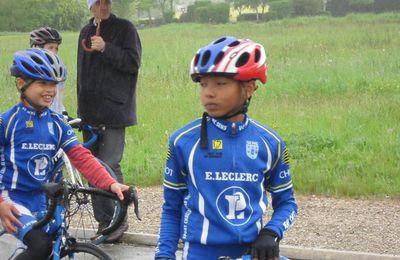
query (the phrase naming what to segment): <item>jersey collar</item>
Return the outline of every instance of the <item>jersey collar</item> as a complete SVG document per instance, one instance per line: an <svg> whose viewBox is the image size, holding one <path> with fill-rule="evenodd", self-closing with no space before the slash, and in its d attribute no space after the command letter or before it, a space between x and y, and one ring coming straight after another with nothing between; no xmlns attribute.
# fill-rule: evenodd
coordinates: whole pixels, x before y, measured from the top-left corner
<svg viewBox="0 0 400 260"><path fill-rule="evenodd" d="M45 108L41 113L37 113L39 112L33 108L25 106L21 101L18 105L18 106L21 110L22 111L31 116L36 116L41 117L46 116L48 112L48 108Z"/></svg>
<svg viewBox="0 0 400 260"><path fill-rule="evenodd" d="M239 133L245 129L246 129L249 123L249 119L247 115L248 114L245 114L245 118L243 122L232 122L224 120L218 120L214 118L211 118L211 123L219 129L231 135L234 135Z"/></svg>

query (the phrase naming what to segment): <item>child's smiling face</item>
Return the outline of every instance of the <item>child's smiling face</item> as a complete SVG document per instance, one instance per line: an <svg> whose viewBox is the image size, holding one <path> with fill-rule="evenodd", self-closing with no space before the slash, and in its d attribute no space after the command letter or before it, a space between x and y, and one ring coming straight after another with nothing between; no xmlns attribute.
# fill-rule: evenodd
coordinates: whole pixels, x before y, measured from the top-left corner
<svg viewBox="0 0 400 260"><path fill-rule="evenodd" d="M50 81L39 80L35 80L30 84L24 92L24 96L28 99L30 103L26 104L30 106L35 106L35 108L40 108L49 107L52 103L55 96L57 92L56 87L56 82ZM17 81L17 88L20 88L27 82L20 78Z"/></svg>

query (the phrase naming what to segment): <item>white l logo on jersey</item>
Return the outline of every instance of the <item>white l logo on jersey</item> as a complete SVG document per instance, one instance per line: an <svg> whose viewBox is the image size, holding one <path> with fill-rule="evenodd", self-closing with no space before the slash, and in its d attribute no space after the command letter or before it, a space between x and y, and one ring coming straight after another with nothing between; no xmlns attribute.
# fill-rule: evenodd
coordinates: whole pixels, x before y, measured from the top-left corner
<svg viewBox="0 0 400 260"><path fill-rule="evenodd" d="M253 209L251 203L249 195L242 187L236 186L230 186L219 193L216 200L216 206L219 213L222 218L231 225L236 226L241 226L246 224L250 219L253 213Z"/></svg>
<svg viewBox="0 0 400 260"><path fill-rule="evenodd" d="M229 213L230 214L226 215L226 218L231 220L238 219L244 219L244 211L243 211L246 207L246 202L244 198L244 195L240 192L236 192L232 195L225 195L225 199L228 201L229 207Z"/></svg>

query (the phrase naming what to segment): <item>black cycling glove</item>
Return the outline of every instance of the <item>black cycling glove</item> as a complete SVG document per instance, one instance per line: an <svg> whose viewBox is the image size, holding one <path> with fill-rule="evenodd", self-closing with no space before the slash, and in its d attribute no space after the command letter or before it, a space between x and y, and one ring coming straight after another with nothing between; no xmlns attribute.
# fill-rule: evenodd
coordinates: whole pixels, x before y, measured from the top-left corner
<svg viewBox="0 0 400 260"><path fill-rule="evenodd" d="M251 256L254 258L258 258L258 260L267 260L274 259L274 257L279 257L279 242L280 240L278 236L274 231L267 229L262 229L259 234L256 240L252 243L251 248Z"/></svg>

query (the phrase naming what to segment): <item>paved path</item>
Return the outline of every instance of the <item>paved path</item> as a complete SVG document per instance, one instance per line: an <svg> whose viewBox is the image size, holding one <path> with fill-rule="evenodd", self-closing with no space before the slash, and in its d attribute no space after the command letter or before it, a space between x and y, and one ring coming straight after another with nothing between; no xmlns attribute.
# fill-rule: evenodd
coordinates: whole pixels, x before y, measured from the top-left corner
<svg viewBox="0 0 400 260"><path fill-rule="evenodd" d="M119 244L114 245L102 245L101 247L116 260L121 259L154 260L154 246L135 245ZM4 235L0 237L0 259L5 260L9 259L9 258L17 247L22 246L22 243L20 242L12 236L8 235ZM180 257L182 253L178 252L178 257Z"/></svg>
<svg viewBox="0 0 400 260"><path fill-rule="evenodd" d="M382 255L359 252L319 249L295 247L285 245L281 245L281 253L292 259L327 260L395 260L400 260L400 256ZM117 260L121 259L154 260L154 246L157 239L156 235L142 234L128 233L124 235L124 240L125 244L105 245L100 246L115 259ZM19 241L12 236L6 234L0 237L0 259L4 260L8 259L17 247L22 245ZM181 252L179 251L177 255L177 259L181 259Z"/></svg>

